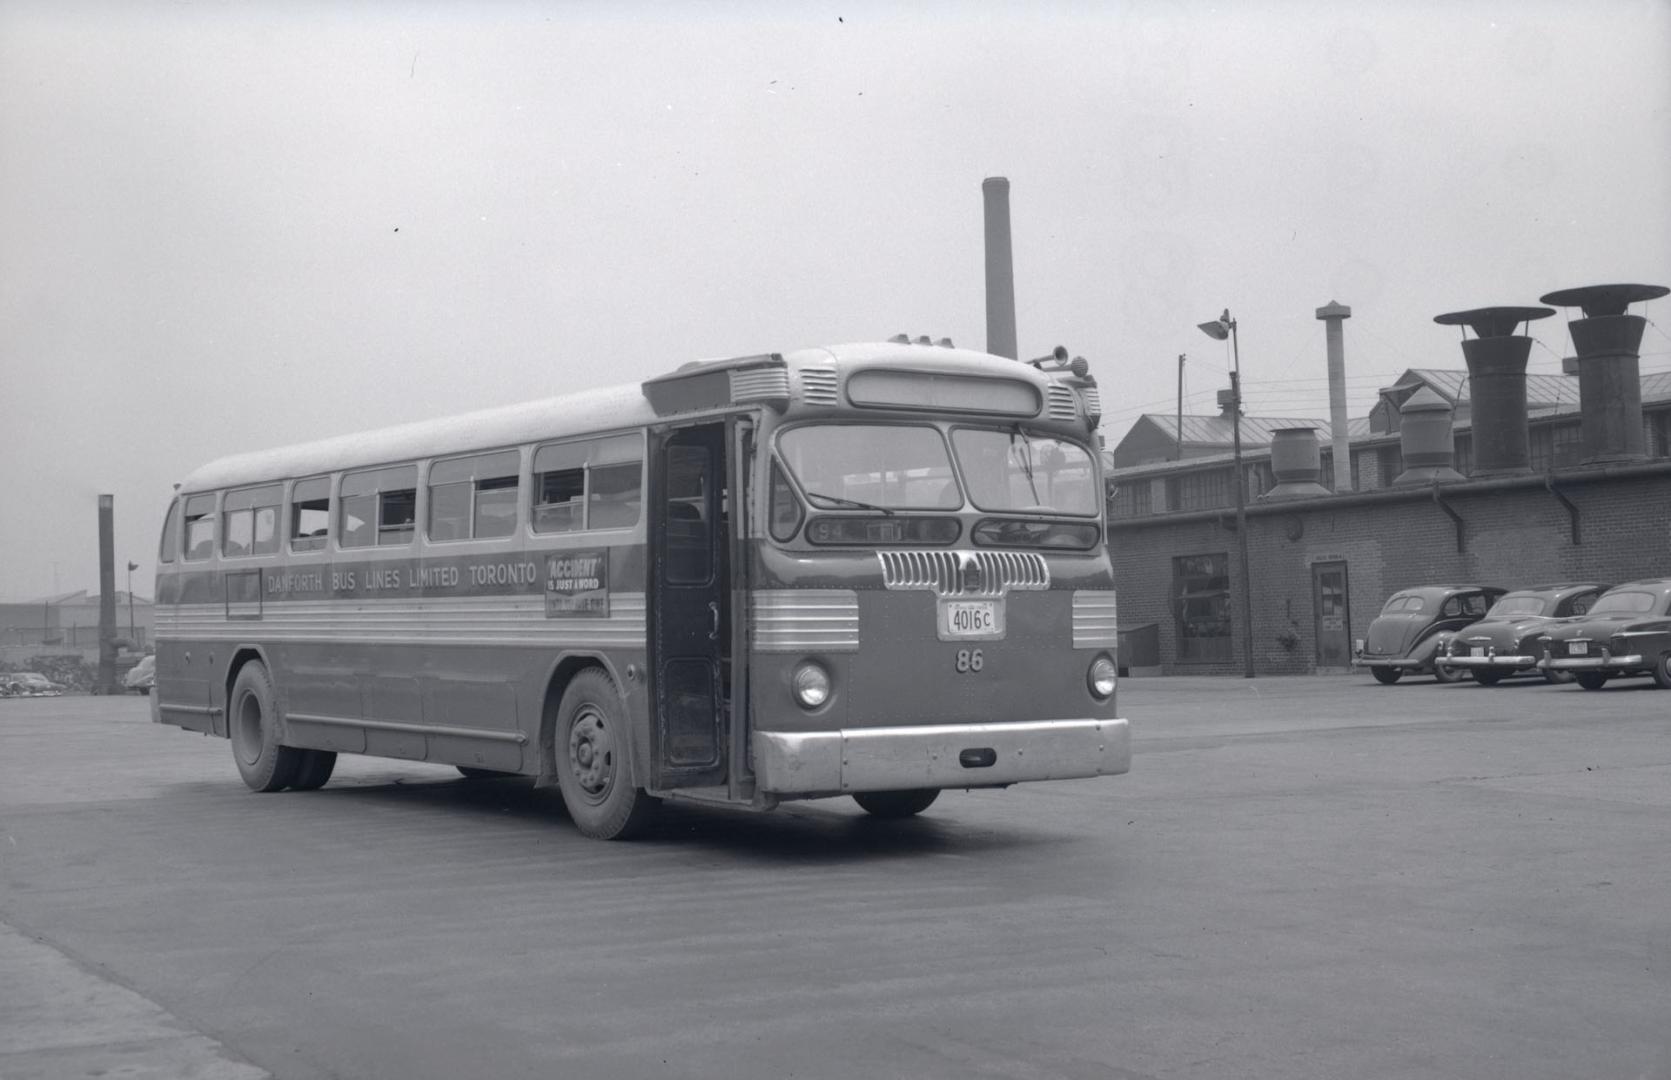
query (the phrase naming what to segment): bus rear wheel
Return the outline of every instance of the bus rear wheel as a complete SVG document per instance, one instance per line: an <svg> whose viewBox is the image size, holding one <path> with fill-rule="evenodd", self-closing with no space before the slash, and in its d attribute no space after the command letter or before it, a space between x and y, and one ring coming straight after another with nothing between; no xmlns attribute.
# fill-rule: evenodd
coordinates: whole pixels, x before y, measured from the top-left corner
<svg viewBox="0 0 1671 1080"><path fill-rule="evenodd" d="M234 683L228 711L235 762L246 785L256 792L278 791L292 784L302 763L302 751L281 745L273 703L272 686L265 666L257 660L244 665Z"/></svg>
<svg viewBox="0 0 1671 1080"><path fill-rule="evenodd" d="M940 793L937 789L911 789L905 790L857 793L852 796L857 804L870 815L883 819L903 819L919 814L934 802Z"/></svg>
<svg viewBox="0 0 1671 1080"><path fill-rule="evenodd" d="M337 758L336 752L314 749L298 751L303 755L294 779L290 785L292 790L305 791L317 790L325 785L332 774Z"/></svg>
<svg viewBox="0 0 1671 1080"><path fill-rule="evenodd" d="M565 692L559 707L553 747L558 784L564 801L577 828L588 837L605 840L628 839L644 830L658 802L634 785L630 731L625 721L625 711L614 683L600 668L589 668L576 674Z"/></svg>

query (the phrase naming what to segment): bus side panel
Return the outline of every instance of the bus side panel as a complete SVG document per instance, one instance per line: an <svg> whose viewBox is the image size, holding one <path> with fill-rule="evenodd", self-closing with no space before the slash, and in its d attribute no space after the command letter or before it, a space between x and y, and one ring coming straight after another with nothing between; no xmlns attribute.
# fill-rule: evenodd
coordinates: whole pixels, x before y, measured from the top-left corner
<svg viewBox="0 0 1671 1080"><path fill-rule="evenodd" d="M274 677L286 719L287 737L294 745L343 752L363 752L367 749L364 731L360 727L316 722L299 717L361 718L363 707L353 654L342 646L310 642L269 645L268 656L275 667Z"/></svg>

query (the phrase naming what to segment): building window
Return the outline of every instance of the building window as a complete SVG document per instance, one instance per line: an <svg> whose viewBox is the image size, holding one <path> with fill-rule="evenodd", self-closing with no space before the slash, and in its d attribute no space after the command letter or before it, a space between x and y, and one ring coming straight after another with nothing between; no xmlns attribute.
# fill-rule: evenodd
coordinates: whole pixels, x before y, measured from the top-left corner
<svg viewBox="0 0 1671 1080"><path fill-rule="evenodd" d="M1151 495L1151 481L1147 479L1140 479L1118 485L1110 509L1111 517L1123 519L1149 516L1152 512Z"/></svg>
<svg viewBox="0 0 1671 1080"><path fill-rule="evenodd" d="M1399 446L1394 445L1379 448L1377 455L1379 479L1379 486L1383 488L1391 487L1396 479L1403 471L1402 454Z"/></svg>
<svg viewBox="0 0 1671 1080"><path fill-rule="evenodd" d="M1179 556L1173 559L1177 647L1177 659L1181 662L1228 662L1232 655L1232 646L1227 553Z"/></svg>
<svg viewBox="0 0 1671 1080"><path fill-rule="evenodd" d="M1169 479L1168 508L1175 511L1185 511L1211 509L1232 505L1233 499L1231 484L1232 468L1215 468L1188 472Z"/></svg>

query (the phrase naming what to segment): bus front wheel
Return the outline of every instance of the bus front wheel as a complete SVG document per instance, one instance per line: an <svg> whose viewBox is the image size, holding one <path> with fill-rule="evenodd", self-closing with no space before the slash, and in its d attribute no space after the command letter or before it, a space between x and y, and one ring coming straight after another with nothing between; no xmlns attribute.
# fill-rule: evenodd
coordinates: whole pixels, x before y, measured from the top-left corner
<svg viewBox="0 0 1671 1080"><path fill-rule="evenodd" d="M931 805L937 798L939 793L938 789L913 789L906 790L857 793L852 796L857 804L870 815L884 819L900 819L910 817L920 813Z"/></svg>
<svg viewBox="0 0 1671 1080"><path fill-rule="evenodd" d="M303 751L280 745L271 683L265 666L256 660L244 665L234 682L228 714L230 718L230 732L236 764L246 785L256 792L278 791L292 784L302 763Z"/></svg>
<svg viewBox="0 0 1671 1080"><path fill-rule="evenodd" d="M631 733L625 721L625 711L613 681L600 669L590 668L575 675L564 694L559 707L553 748L558 782L562 797L577 828L588 837L605 840L626 839L642 831L657 805L655 800L633 784Z"/></svg>

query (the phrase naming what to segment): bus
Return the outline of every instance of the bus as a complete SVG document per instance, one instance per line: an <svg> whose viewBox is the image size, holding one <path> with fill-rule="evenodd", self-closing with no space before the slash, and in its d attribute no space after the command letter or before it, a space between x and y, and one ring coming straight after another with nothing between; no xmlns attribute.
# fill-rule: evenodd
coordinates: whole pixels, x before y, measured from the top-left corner
<svg viewBox="0 0 1671 1080"><path fill-rule="evenodd" d="M640 833L662 799L770 810L784 800L850 796L872 816L903 819L924 810L940 792L1128 772L1128 724L1116 714L1117 620L1096 427L1101 412L1096 384L1082 359L1011 360L942 344L898 340L692 362L647 381L223 458L200 467L178 485L164 517L157 574L154 721L229 739L240 776L256 792L321 788L341 752L441 763L471 778L520 775L556 788L580 833L608 840Z"/></svg>

